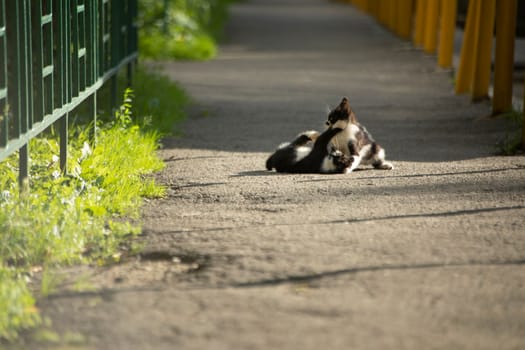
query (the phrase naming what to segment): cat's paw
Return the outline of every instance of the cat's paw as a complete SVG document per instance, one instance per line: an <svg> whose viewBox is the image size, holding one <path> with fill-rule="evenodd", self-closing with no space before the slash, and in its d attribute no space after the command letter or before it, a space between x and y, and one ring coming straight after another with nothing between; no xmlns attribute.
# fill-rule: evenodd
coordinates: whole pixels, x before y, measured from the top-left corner
<svg viewBox="0 0 525 350"><path fill-rule="evenodd" d="M380 164L374 167L377 169L386 170L393 170L394 168L393 164L385 161Z"/></svg>
<svg viewBox="0 0 525 350"><path fill-rule="evenodd" d="M350 172L354 170L360 165L361 161L361 157L356 155L355 155L350 158L353 158L352 163L349 169L350 169Z"/></svg>

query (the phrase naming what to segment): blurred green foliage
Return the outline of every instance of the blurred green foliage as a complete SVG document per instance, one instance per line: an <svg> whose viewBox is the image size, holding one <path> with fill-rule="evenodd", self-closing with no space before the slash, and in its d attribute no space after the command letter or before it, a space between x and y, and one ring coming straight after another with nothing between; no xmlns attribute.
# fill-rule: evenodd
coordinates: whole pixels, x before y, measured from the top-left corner
<svg viewBox="0 0 525 350"><path fill-rule="evenodd" d="M197 59L202 60L214 57L217 51L216 43L221 37L223 27L228 15L228 5L234 0L139 0L139 51L142 57L153 58Z"/></svg>

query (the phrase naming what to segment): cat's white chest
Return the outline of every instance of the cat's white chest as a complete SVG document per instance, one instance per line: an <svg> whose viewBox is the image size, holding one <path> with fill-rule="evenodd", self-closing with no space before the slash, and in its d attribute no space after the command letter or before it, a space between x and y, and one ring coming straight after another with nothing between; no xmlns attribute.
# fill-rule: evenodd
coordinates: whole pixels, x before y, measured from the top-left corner
<svg viewBox="0 0 525 350"><path fill-rule="evenodd" d="M355 136L359 131L359 126L352 124L350 124L342 131L332 138L331 143L337 150L339 150L348 156L350 156L350 151L348 145L349 141L357 141Z"/></svg>

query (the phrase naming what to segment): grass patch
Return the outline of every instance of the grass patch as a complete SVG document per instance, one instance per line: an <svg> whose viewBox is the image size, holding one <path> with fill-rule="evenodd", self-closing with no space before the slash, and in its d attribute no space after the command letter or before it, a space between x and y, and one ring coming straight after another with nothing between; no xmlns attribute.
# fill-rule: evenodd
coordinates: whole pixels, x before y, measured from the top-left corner
<svg viewBox="0 0 525 350"><path fill-rule="evenodd" d="M157 59L161 58L192 59L204 60L214 57L217 51L216 43L221 38L224 24L228 16L228 6L233 0L170 0L166 1L148 0L139 0L139 52L144 57Z"/></svg>
<svg viewBox="0 0 525 350"><path fill-rule="evenodd" d="M497 148L499 154L506 155L515 155L521 152L525 151L523 148L522 131L523 126L524 128L524 120L523 113L515 110L513 110L507 113L500 115L508 121L504 139L498 143Z"/></svg>
<svg viewBox="0 0 525 350"><path fill-rule="evenodd" d="M92 124L73 126L70 131L67 175L62 175L59 166L59 140L52 131L30 141L30 189L21 193L18 188L18 158L17 153L0 163L0 339L14 340L20 330L33 327L41 323L32 290L43 296L54 292L57 282L47 270L66 265L82 263L105 264L119 259L123 244L141 231L138 221L143 197L162 197L166 190L154 181L150 174L163 168L164 164L156 154L161 136L170 133L173 123L183 118L182 108L187 102L187 96L172 83L156 74L148 73L141 70L136 77L142 80L135 100L132 91L126 91L121 107L113 114L113 118L104 122L101 117L97 126L97 142L95 147L91 146ZM32 283L32 270L43 270L41 284L37 286Z"/></svg>
<svg viewBox="0 0 525 350"><path fill-rule="evenodd" d="M169 135L177 132L176 128L179 122L183 120L186 114L184 109L190 102L188 95L168 78L152 69L147 70L143 68L139 67L136 72L134 79L137 83L134 89L133 115L135 120L144 128L157 131L164 135Z"/></svg>

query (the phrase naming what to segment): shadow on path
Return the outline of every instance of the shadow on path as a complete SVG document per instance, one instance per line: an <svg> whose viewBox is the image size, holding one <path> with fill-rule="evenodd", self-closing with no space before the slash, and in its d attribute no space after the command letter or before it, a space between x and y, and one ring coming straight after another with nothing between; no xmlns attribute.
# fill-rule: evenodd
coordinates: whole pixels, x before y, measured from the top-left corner
<svg viewBox="0 0 525 350"><path fill-rule="evenodd" d="M368 266L328 271L315 274L305 275L296 275L283 278L269 279L251 282L233 284L232 287L243 288L250 288L272 286L291 283L308 283L327 278L366 272L388 271L405 270L438 269L457 267L473 267L496 266L504 266L525 265L525 260L509 260L507 261L472 261L440 263L428 263L397 265Z"/></svg>
<svg viewBox="0 0 525 350"><path fill-rule="evenodd" d="M258 224L258 227L298 226L302 226L306 225L311 226L316 225L339 224L349 224L382 221L398 220L418 218L440 218L461 216L468 215L476 215L484 213L489 213L519 210L525 209L525 206L519 205L514 206L485 208L458 210L454 211L406 214L361 218L353 218L325 221L302 222L290 223L282 223ZM206 232L227 231L245 229L253 229L252 225L248 226L235 226L215 227L197 228L178 230L171 230L155 231L151 230L144 233L159 235L180 234L200 232Z"/></svg>

